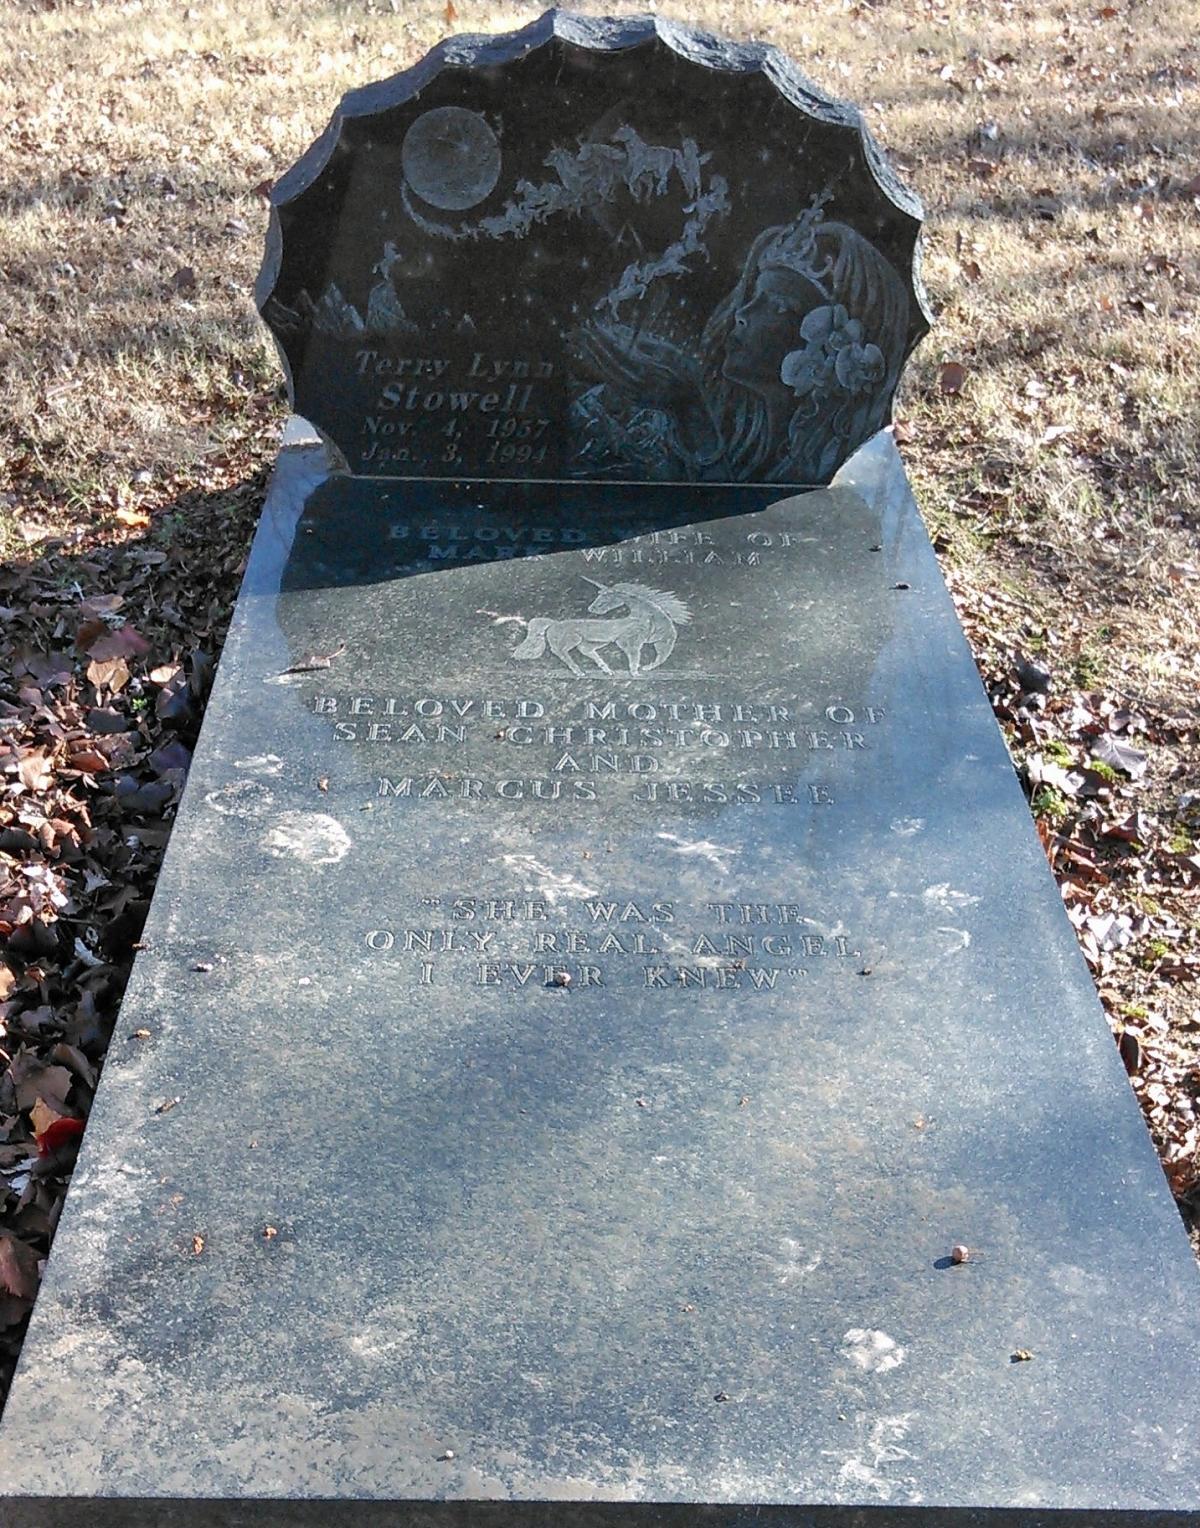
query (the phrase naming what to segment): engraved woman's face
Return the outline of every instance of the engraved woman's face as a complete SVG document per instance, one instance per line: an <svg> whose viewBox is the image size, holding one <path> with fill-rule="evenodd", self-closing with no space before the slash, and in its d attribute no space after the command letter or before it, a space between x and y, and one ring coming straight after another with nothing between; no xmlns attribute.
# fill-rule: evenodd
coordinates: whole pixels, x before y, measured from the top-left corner
<svg viewBox="0 0 1200 1528"><path fill-rule="evenodd" d="M780 371L784 358L800 344L800 324L805 315L826 301L811 283L794 271L778 267L769 267L760 271L748 300L736 310L733 329L728 340L722 370L724 377L762 393L781 389Z"/></svg>

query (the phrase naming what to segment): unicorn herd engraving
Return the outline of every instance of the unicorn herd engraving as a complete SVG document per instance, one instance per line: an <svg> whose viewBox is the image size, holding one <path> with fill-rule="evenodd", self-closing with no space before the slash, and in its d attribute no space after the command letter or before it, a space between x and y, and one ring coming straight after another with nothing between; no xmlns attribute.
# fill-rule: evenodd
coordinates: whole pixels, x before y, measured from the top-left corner
<svg viewBox="0 0 1200 1528"><path fill-rule="evenodd" d="M534 660L549 651L572 673L583 678L585 673L575 658L584 658L608 675L614 671L601 650L613 646L623 654L631 676L661 667L675 647L679 627L691 622L691 614L685 603L673 594L633 581L607 585L583 576L598 591L588 607L587 616L555 619L539 617L529 621L525 638L511 653L518 660ZM649 661L642 661L646 648L653 649ZM613 614L625 609L623 616Z"/></svg>

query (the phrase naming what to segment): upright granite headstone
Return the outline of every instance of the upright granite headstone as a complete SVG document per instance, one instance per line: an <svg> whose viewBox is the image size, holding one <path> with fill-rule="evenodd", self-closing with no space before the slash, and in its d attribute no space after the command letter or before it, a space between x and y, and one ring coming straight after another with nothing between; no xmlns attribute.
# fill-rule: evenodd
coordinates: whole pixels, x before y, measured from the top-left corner
<svg viewBox="0 0 1200 1528"><path fill-rule="evenodd" d="M831 107L770 49L734 47L654 21L599 23L552 15L515 37L449 44L406 76L356 97L281 190L263 292L305 412L332 444L285 447L264 512L173 841L0 1435L0 1528L126 1525L660 1525L664 1528L1010 1525L1199 1523L1200 1283L888 434L880 431L902 359L925 323L911 277L916 224L847 109Z"/></svg>
<svg viewBox="0 0 1200 1528"><path fill-rule="evenodd" d="M454 39L396 79L348 94L323 136L278 185L258 300L292 379L295 408L333 441L353 473L373 476L578 478L640 481L826 483L843 459L888 422L893 393L906 357L929 325L911 274L921 209L888 170L854 109L824 98L790 62L766 47L737 46L666 22L561 17L506 37Z"/></svg>

